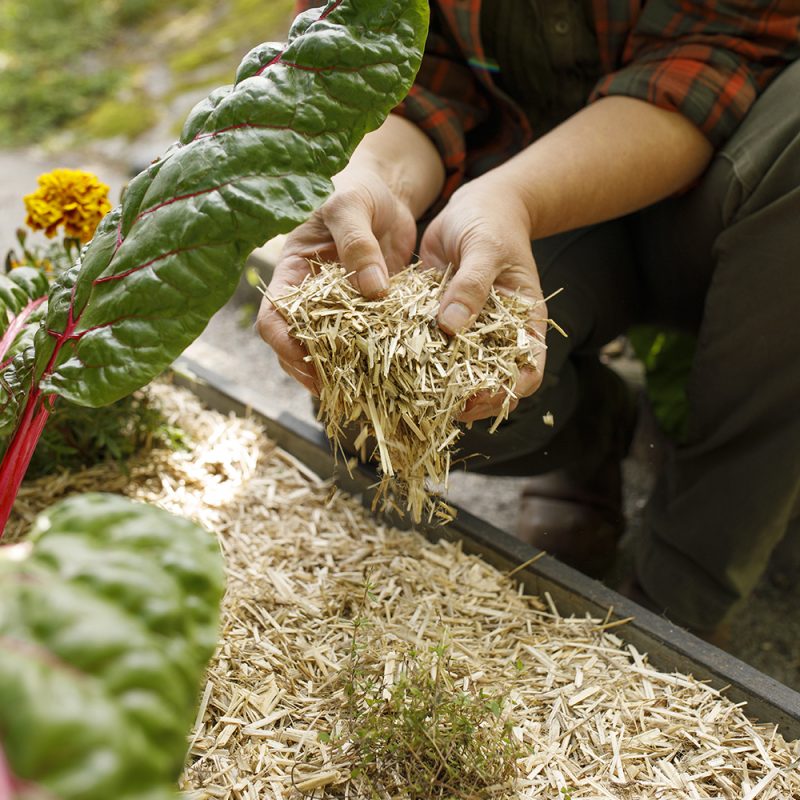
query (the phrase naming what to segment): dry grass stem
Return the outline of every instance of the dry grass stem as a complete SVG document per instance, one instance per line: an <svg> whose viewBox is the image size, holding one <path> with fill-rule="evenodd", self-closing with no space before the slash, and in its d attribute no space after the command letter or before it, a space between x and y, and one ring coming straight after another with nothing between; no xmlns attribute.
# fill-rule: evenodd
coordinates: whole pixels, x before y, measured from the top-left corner
<svg viewBox="0 0 800 800"><path fill-rule="evenodd" d="M169 419L186 430L193 444L191 452L156 451L131 463L129 477L110 465L30 483L21 492L13 524L17 532L41 508L72 491L118 490L185 515L218 532L227 563L228 578L220 644L201 697L182 786L194 800L286 800L342 798L373 800L372 788L350 774L347 754L328 740L347 728L348 700L340 686L351 662L355 619L364 619L372 645L361 652L361 668L388 681L397 676L403 652L428 653L447 640L451 672L466 689L504 698L503 710L524 753L517 761L514 789L519 800L674 800L788 800L800 797L799 742L787 743L773 725L758 725L724 695L686 674L662 672L597 619L560 617L551 599L524 596L512 580L449 542L429 543L420 536L379 525L356 502L337 491L273 445L254 422L203 410L190 393L162 386L155 389ZM368 581L371 597L366 609L362 597Z"/></svg>
<svg viewBox="0 0 800 800"><path fill-rule="evenodd" d="M456 420L470 397L481 391L501 394L503 407L493 423L492 431L507 417L522 368L537 369L537 357L545 347L530 327L535 306L521 297L500 295L494 289L476 322L463 332L449 338L436 324L439 301L448 276L415 265L392 277L389 292L382 298L367 300L356 290L342 266L317 264L317 271L289 294L271 301L287 320L291 333L305 345L320 382L320 417L335 448L343 452L347 442L365 459L377 462L381 477L375 502L394 506L392 496L404 503L414 520L451 519L449 506L431 499L429 487L445 488L462 429Z"/></svg>

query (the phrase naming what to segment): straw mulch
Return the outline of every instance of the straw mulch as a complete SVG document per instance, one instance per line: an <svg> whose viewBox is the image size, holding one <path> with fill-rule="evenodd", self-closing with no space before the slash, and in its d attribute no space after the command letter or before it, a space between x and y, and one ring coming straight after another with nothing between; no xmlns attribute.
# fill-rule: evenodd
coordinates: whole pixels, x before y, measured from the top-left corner
<svg viewBox="0 0 800 800"><path fill-rule="evenodd" d="M196 444L188 453L155 452L130 466L130 479L109 467L35 483L24 490L19 506L26 517L68 491L113 488L187 514L219 533L230 579L224 604L222 639L202 693L182 787L194 798L229 800L371 797L357 780L348 780L348 758L324 740L340 726L346 702L336 688L348 662L356 616L367 617L371 647L364 651L377 673L389 681L410 646L422 653L447 640L452 666L465 686L504 697L504 712L526 754L517 762L516 797L547 800L733 798L740 800L785 800L800 797L799 742L786 743L774 727L749 722L742 708L687 675L661 673L599 620L561 618L549 598L524 597L509 578L449 543L430 544L419 536L378 525L360 506L321 481L267 440L255 423L202 410L189 393L163 387L157 390L171 420L185 428ZM364 603L366 581L371 585L369 601Z"/></svg>
<svg viewBox="0 0 800 800"><path fill-rule="evenodd" d="M376 460L381 476L375 503L393 504L393 497L408 509L415 522L436 517L446 521L452 518L449 507L432 499L425 484L446 489L451 463L463 429L456 422L468 399L479 392L500 393L504 401L491 430L507 418L521 369L537 369L537 357L545 348L530 326L535 307L521 297L500 295L494 289L475 323L463 332L449 338L435 323L447 275L415 265L393 276L386 296L368 301L354 288L343 266L316 263L317 272L282 298L269 298L288 322L291 334L303 343L320 382L320 418L338 451L348 439L363 458Z"/></svg>

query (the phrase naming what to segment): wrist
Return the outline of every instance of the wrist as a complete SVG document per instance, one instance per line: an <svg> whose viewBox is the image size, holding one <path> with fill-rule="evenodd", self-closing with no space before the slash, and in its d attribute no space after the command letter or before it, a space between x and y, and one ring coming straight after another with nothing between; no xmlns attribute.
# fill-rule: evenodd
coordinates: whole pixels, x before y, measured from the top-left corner
<svg viewBox="0 0 800 800"><path fill-rule="evenodd" d="M465 185L465 187L480 181L482 192L485 197L495 199L498 205L502 208L509 222L513 222L516 230L524 231L529 242L535 238L537 217L535 199L535 193L530 191L529 182L515 169L509 169L505 163Z"/></svg>
<svg viewBox="0 0 800 800"><path fill-rule="evenodd" d="M374 180L376 176L387 186L395 197L412 212L415 219L419 219L441 193L445 178L445 169L441 157L432 142L424 132L411 122L392 113L381 127L366 136L355 151L348 166L340 175L352 174L362 180Z"/></svg>

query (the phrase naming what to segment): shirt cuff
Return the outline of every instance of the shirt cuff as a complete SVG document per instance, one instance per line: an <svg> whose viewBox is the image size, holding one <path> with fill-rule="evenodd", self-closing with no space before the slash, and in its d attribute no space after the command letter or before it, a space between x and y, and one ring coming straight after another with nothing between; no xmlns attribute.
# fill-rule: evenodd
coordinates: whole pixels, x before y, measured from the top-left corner
<svg viewBox="0 0 800 800"><path fill-rule="evenodd" d="M426 213L425 218L432 216L440 210L452 194L463 182L466 166L466 148L464 131L457 113L439 98L419 86L413 86L409 94L393 112L411 121L429 137L438 151L445 169L445 181L441 194Z"/></svg>
<svg viewBox="0 0 800 800"><path fill-rule="evenodd" d="M694 123L716 148L720 147L736 129L757 97L758 90L748 71L740 65L735 69L722 69L712 64L687 57L677 56L661 60L632 64L601 79L589 98L590 102L608 96L628 96L646 101L660 108L680 113Z"/></svg>

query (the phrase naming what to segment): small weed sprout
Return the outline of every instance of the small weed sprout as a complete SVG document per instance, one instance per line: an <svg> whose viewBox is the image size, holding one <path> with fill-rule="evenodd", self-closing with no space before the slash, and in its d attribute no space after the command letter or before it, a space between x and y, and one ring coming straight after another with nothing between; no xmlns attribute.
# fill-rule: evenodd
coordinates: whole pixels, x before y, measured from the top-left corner
<svg viewBox="0 0 800 800"><path fill-rule="evenodd" d="M348 685L352 715L348 721L351 739L355 746L355 763L351 773L353 780L362 776L376 796L406 796L411 800L462 798L500 798L510 796L518 758L522 755L521 745L513 738L510 721L503 719L503 701L480 691L462 689L452 670L452 659L445 648L439 647L425 654L409 651L403 656L394 685L387 686L375 676L361 670L355 684Z"/></svg>

